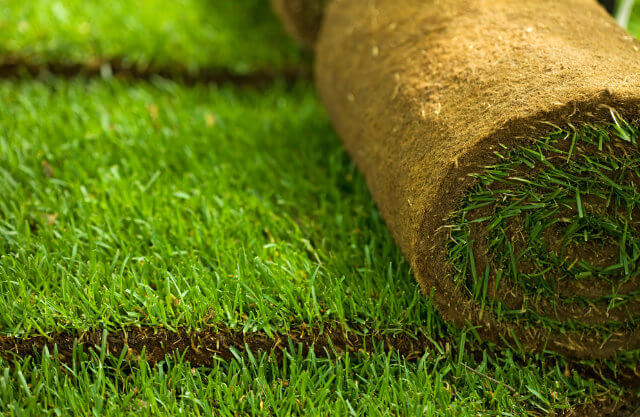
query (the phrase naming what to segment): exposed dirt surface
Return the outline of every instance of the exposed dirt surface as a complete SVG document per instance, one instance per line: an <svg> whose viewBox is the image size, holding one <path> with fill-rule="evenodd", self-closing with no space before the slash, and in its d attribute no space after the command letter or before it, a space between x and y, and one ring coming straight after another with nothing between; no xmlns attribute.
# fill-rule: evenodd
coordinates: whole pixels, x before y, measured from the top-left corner
<svg viewBox="0 0 640 417"><path fill-rule="evenodd" d="M555 331L535 321L512 322L498 319L495 312L482 307L455 281L447 255L447 222L473 183L472 175L497 160L495 153L499 146L514 147L542 137L553 129L548 123L567 129L585 123L612 122L612 112L633 123L640 119L640 44L619 26L595 0L369 0L333 0L326 9L316 47L316 76L318 89L337 130L365 178L390 231L411 264L425 293L434 289L434 303L446 319L460 326L477 325L482 338L504 345L515 345L516 340L529 351L552 350L573 358L608 358L620 351L640 348L640 330L636 327L621 330L605 341L587 330ZM577 247L573 256L582 257L581 248ZM606 319L606 311L597 313ZM553 317L563 321L571 317Z"/></svg>
<svg viewBox="0 0 640 417"><path fill-rule="evenodd" d="M62 61L58 62L51 61L43 62L23 57L5 57L0 60L0 78L42 78L49 75L68 78L79 77L96 77L126 79L147 81L157 77L173 80L187 85L200 84L222 84L227 83L250 86L261 86L270 84L277 80L282 80L292 84L299 80L311 78L311 70L303 65L277 70L264 70L251 72L244 74L236 73L224 68L201 68L197 71L191 71L179 65L153 66L141 66L129 63L119 58L115 58L84 63L78 63Z"/></svg>
<svg viewBox="0 0 640 417"><path fill-rule="evenodd" d="M151 362L162 361L166 355L176 352L183 353L185 360L196 366L212 366L217 359L230 360L234 358L232 351L234 349L240 352L273 352L279 356L291 346L295 349L301 349L305 355L312 349L317 356L323 357L339 355L348 352L373 352L376 346L382 346L386 352L396 352L407 359L418 358L433 345L425 335L409 336L405 334L396 337L379 333L372 333L366 336L360 336L352 332L346 333L336 328L326 328L321 332L301 326L292 330L287 334L268 334L264 332L246 333L221 327L196 332L183 329L175 331L157 327L134 327L106 334L106 346L108 353L118 356L126 345L128 349L128 355L135 357L145 350L147 359ZM51 352L55 345L63 360L72 358L75 343L86 348L102 347L103 332L98 330L80 333L57 333L48 337L40 336L21 338L4 336L0 337L0 351L4 357L10 358L12 354L21 357L30 356L41 352L46 345Z"/></svg>
<svg viewBox="0 0 640 417"><path fill-rule="evenodd" d="M640 396L629 394L630 395L617 401L609 400L604 400L601 402L596 402L582 406L578 406L557 414L558 417L636 417L640 416Z"/></svg>

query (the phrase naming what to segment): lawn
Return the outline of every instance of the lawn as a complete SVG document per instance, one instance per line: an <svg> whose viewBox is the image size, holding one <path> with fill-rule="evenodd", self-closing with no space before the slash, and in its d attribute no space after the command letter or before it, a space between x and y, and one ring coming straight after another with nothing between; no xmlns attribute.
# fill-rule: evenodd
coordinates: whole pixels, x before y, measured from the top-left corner
<svg viewBox="0 0 640 417"><path fill-rule="evenodd" d="M119 61L131 67L158 68L172 67L194 76L210 68L244 76L256 73L289 74L293 67L300 77L271 76L259 85L224 83L183 84L177 79L109 76L86 77L44 72L39 77L9 76L0 82L0 290L0 334L4 341L80 335L90 331L100 336L94 347L78 345L70 352L50 348L32 355L5 353L0 361L0 412L4 415L208 415L273 414L434 415L455 416L544 414L628 394L614 381L615 366L604 362L605 378L586 371L590 364L570 363L551 354L530 355L500 351L479 342L472 331L456 329L444 323L427 298L420 294L409 269L379 215L363 181L340 144L308 78L308 57L292 45L262 0L185 0L173 3L145 0L135 5L120 0L110 3L67 1L0 2L0 51L5 61L44 66L50 62L86 65ZM142 328L191 335L221 332L282 338L278 354L234 345L228 358L211 358L207 365L187 361L188 355L166 347L167 357L146 361L146 351L108 349L108 335ZM286 337L301 330L318 335L339 333L356 337L378 336L373 343L350 352L339 348L314 352ZM410 355L395 352L401 341L411 340L424 348ZM630 29L640 28L640 14L637 10Z"/></svg>
<svg viewBox="0 0 640 417"><path fill-rule="evenodd" d="M112 0L106 8L103 2L73 0L69 1L37 0L26 2L9 0L0 2L0 63L18 59L36 63L69 62L91 65L117 60L134 67L179 67L193 74L208 69L225 69L240 74L267 70L275 72L302 65L306 62L305 56L286 35L270 12L268 2L261 0L181 0L170 2L158 0L140 0L134 4L124 0Z"/></svg>

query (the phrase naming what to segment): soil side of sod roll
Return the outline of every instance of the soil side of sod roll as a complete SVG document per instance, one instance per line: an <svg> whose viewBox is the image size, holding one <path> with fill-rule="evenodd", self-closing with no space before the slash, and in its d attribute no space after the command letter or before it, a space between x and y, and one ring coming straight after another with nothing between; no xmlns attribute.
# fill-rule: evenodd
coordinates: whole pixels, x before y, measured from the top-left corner
<svg viewBox="0 0 640 417"><path fill-rule="evenodd" d="M435 305L446 319L460 326L472 326L487 340L532 351L549 350L575 358L606 358L640 348L640 333L633 323L635 306L625 313L625 307L616 307L615 324L607 335L570 325L584 313L590 316L584 322L602 324L610 321L608 306L586 304L574 309L547 312L552 320L563 324L557 329L537 319L506 320L501 314L479 302L458 280L450 256L450 223L477 181L477 176L501 160L501 152L528 146L555 131L576 132L584 126L610 126L615 137L615 123L637 124L640 119L640 45L612 19L595 0L370 0L332 0L327 6L316 45L316 76L318 91L344 144L364 175L373 196L393 236L412 266L417 279L426 294L433 294ZM504 305L516 311L549 307L503 288L493 296L504 297ZM582 282L570 283L565 288L606 287L597 275ZM575 259L590 259L591 246L573 248ZM635 268L613 282L620 285L635 281ZM498 273L499 265L489 258L487 273ZM628 152L637 152L634 144L620 144L619 137L610 146L628 146ZM551 242L550 251L564 249L564 242ZM579 157L588 159L592 150L588 145ZM636 187L632 178L623 187ZM490 258L486 247L479 257ZM639 288L624 288L630 295ZM525 168L520 174L532 176ZM609 203L598 202L605 210ZM558 148L570 149L560 142Z"/></svg>
<svg viewBox="0 0 640 417"><path fill-rule="evenodd" d="M322 22L324 7L329 0L272 0L271 3L274 10L281 20L292 37L301 44L309 48L313 48Z"/></svg>

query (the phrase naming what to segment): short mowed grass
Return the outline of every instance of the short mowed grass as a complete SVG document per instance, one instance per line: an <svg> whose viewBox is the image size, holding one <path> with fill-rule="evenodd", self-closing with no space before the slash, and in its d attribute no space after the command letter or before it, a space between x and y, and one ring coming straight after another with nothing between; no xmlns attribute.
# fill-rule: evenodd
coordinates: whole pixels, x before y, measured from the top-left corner
<svg viewBox="0 0 640 417"><path fill-rule="evenodd" d="M308 83L291 86L277 83L262 90L209 86L184 87L168 81L126 84L96 80L55 80L45 83L26 80L0 85L0 100L8 106L0 118L1 191L0 228L2 255L0 259L0 288L10 302L0 304L0 324L6 333L25 334L97 327L119 328L131 324L196 327L219 323L252 331L272 328L286 331L292 322L318 326L329 320L385 328L415 328L426 324L432 310L428 301L418 293L407 266L382 223L364 184L342 149Z"/></svg>
<svg viewBox="0 0 640 417"><path fill-rule="evenodd" d="M388 334L424 332L433 339L433 348L417 360L408 360L377 349L322 359L291 346L281 362L267 352L237 352L235 361L221 361L215 368L194 368L176 353L155 366L140 359L110 356L102 345L90 352L78 349L73 360L60 361L51 349L34 358L4 357L0 363L0 413L8 415L245 415L439 415L456 416L541 414L621 393L614 382L581 378L561 359L548 355L530 356L478 349L473 333L448 327L417 288L409 268L381 220L365 184L334 133L310 81L287 82L276 79L264 88L203 84L188 86L158 78L148 81L49 78L3 80L0 84L0 289L0 333L20 337L95 329L118 330L140 325L198 329L222 326L247 332L285 332L301 323L317 330L336 324L347 332L374 329ZM221 67L243 74L305 61L286 38L263 2L246 0L236 2L191 0L174 3L154 2L100 4L93 2L4 2L0 51L7 56L25 55L35 62L62 61L86 63L98 57L118 57L134 63L181 63L187 68Z"/></svg>
<svg viewBox="0 0 640 417"><path fill-rule="evenodd" d="M122 60L125 65L142 68L153 67L181 67L195 75L204 69L223 69L240 74L308 65L306 57L286 35L276 19L270 12L267 0L178 0L169 2L160 0L140 0L136 1L114 0L107 4L96 0L36 0L25 2L10 0L0 2L0 63L19 58L35 63L56 62L68 62L94 64L115 59Z"/></svg>

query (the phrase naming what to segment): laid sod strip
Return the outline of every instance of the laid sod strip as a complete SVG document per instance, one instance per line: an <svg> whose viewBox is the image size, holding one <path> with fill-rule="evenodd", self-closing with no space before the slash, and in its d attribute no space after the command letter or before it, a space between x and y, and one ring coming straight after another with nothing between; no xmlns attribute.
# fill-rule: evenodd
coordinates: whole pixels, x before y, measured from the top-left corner
<svg viewBox="0 0 640 417"><path fill-rule="evenodd" d="M639 45L593 0L452 1L440 6L417 0L379 1L374 8L355 0L329 1L315 49L317 89L341 138L364 176L390 231L408 259L419 283L445 319L461 327L473 327L479 337L521 351L551 351L577 358L621 358L635 364L640 341L634 304L638 293L635 209L636 129L640 104ZM468 191L487 178L487 165L509 170L509 180L522 186ZM463 230L450 237L452 215L465 207L478 211L486 203L484 217L459 218ZM549 148L540 148L539 141L556 131ZM529 156L509 153L532 143ZM495 200L488 201L484 191L492 191ZM546 176L542 180L533 175L540 170ZM291 13L283 18L296 19L302 16Z"/></svg>
<svg viewBox="0 0 640 417"><path fill-rule="evenodd" d="M5 334L24 336L94 327L115 329L138 324L197 327L222 324L249 332L274 330L285 333L293 323L317 327L329 320L356 325L366 323L371 329L421 329L434 336L443 331L442 323L428 301L417 292L408 268L387 232L362 181L341 148L309 84L285 85L276 83L266 89L188 86L160 80L153 84L75 80L68 81L0 83L0 99L6 105L0 113L0 275L0 331Z"/></svg>
<svg viewBox="0 0 640 417"><path fill-rule="evenodd" d="M445 353L458 358L459 365L463 355L472 365L488 361L495 363L505 362L505 357L496 354L490 347L464 335L445 337L434 339L422 330L413 331L409 329L373 329L362 326L345 326L338 323L325 322L322 327L310 328L304 324L292 326L287 333L257 331L248 332L219 325L196 330L184 327L169 329L163 327L133 326L118 331L98 330L60 332L41 336L16 337L0 335L0 356L6 359L24 359L38 356L45 350L56 351L61 361L68 362L73 359L75 350L80 346L85 350L100 349L111 355L120 356L126 351L127 359L135 358L143 354L150 363L157 363L172 355L178 355L193 366L210 367L221 360L229 361L241 354L261 353L273 354L280 360L288 349L294 349L305 355L312 353L317 357L334 358L348 354L375 354L379 352L392 353L406 361L415 361L433 352ZM609 391L622 388L634 389L640 386L640 378L633 368L616 367L604 362L587 363L567 360L558 356L545 355L531 359L520 357L506 356L510 362L525 369L537 362L542 363L545 372L560 370L584 381L593 381ZM464 367L493 382L500 383L490 376L477 372L465 362ZM518 393L513 387L507 386L507 390Z"/></svg>
<svg viewBox="0 0 640 417"><path fill-rule="evenodd" d="M79 345L70 363L60 362L54 349L46 353L38 361L29 359L16 363L0 362L0 407L17 415L40 415L44 413L117 415L121 414L222 415L248 414L255 415L348 415L442 415L446 416L521 415L544 416L549 406L538 400L541 407L533 407L504 387L468 370L448 355L435 353L423 356L418 362L407 362L395 356L379 353L368 355L353 354L327 360L292 349L283 354L281 360L274 360L273 356L258 353L240 355L230 362L218 361L209 368L194 367L179 357L171 356L154 365L143 355L134 359L127 359L127 353L113 357L100 346L90 353ZM558 389L548 381L557 376L551 373L547 379L521 379L514 365L505 364L495 377L523 391L527 397L535 399L535 393ZM477 372L490 372L484 363ZM562 401L553 400L551 407L563 405ZM580 391L585 387L576 383L572 388ZM564 395L567 391L558 391L558 395Z"/></svg>
<svg viewBox="0 0 640 417"><path fill-rule="evenodd" d="M596 404L605 403L610 407L620 407L633 397L620 400L618 387L593 379L585 380L583 374L593 372L592 368L566 362L561 358L549 362L547 358L518 359L510 355L499 357L487 354L487 350L481 351L463 338L452 344L435 341L424 343L424 333L411 336L377 333L370 333L360 336L327 326L322 332L302 326L291 330L289 334L243 333L232 329L220 328L197 332L181 329L173 330L146 327L130 328L119 332L95 331L76 334L54 334L49 337L13 338L0 338L3 357L17 369L31 364L36 370L48 367L48 355L52 354L59 368L83 366L79 353L85 352L95 357L98 362L110 364L117 363L120 369L134 367L141 362L161 369L175 357L190 367L207 367L200 372L214 372L221 364L233 366L235 361L254 361L254 357L268 355L268 363L285 366L292 360L327 358L338 364L345 360L357 365L363 362L377 362L378 358L403 363L406 378L411 378L416 366L420 369L425 363L431 363L434 368L431 373L443 377L450 375L452 385L446 389L447 394L471 390L459 405L472 398L478 398L477 406L483 405L485 413L491 410L526 411L527 415L537 414L546 415L554 409L567 411L576 398L586 394L593 395ZM423 401L421 395L402 406L411 407ZM12 388L8 388L5 380L5 394L16 396ZM377 366L371 369L374 373L385 372ZM375 380L364 381L379 386ZM72 382L78 374L72 373Z"/></svg>
<svg viewBox="0 0 640 417"><path fill-rule="evenodd" d="M181 0L169 3L158 0L143 0L133 4L124 0L111 1L108 8L101 2L76 0L59 2L44 0L25 2L11 0L0 3L0 63L11 64L17 61L38 65L49 63L83 65L93 67L109 62L120 61L122 66L140 72L161 69L165 71L189 73L192 77L202 72L225 71L236 74L289 69L301 64L304 60L292 41L286 37L264 0Z"/></svg>

